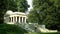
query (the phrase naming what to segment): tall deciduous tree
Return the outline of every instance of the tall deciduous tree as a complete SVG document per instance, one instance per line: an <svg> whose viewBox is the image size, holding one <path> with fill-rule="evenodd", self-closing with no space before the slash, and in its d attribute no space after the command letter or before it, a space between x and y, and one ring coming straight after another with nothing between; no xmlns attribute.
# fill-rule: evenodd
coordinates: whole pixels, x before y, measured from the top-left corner
<svg viewBox="0 0 60 34"><path fill-rule="evenodd" d="M41 23L47 25L47 28L57 29L60 28L59 25L60 27L60 17L59 19L60 15L60 3L59 5L60 1L60 0L33 0L33 8L37 10L33 11L32 10L29 16L32 16L31 17L31 18L29 17L29 20L32 19L33 18L34 20L29 21L32 22L31 21L35 22L35 20L39 23ZM35 12L37 12L37 16L36 14ZM37 19L35 18L37 17L39 19ZM33 16L35 15L36 17L34 17ZM31 14L32 14L33 15L31 15Z"/></svg>
<svg viewBox="0 0 60 34"><path fill-rule="evenodd" d="M21 12L25 12L28 8L29 6L26 0L0 0L0 23L3 23L4 19L4 14L5 14L7 10L18 11L19 10ZM18 7L18 8L17 9L17 7Z"/></svg>
<svg viewBox="0 0 60 34"><path fill-rule="evenodd" d="M23 12L27 11L27 10L29 6L26 0L15 0L17 6L17 10Z"/></svg>

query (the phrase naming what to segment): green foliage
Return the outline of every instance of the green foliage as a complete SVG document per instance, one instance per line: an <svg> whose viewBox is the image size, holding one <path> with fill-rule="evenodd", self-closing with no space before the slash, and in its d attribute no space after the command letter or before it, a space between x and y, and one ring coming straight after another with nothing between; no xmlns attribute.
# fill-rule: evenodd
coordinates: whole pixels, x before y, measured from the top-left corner
<svg viewBox="0 0 60 34"><path fill-rule="evenodd" d="M38 19L37 15L38 17L36 10L32 10L31 10L29 15L28 13L28 18L29 16L28 21L30 22L37 23L38 21ZM33 11L33 12L32 13L32 11ZM34 20L34 18L35 18L35 19Z"/></svg>
<svg viewBox="0 0 60 34"><path fill-rule="evenodd" d="M27 33L27 31L23 29L22 28L15 25L4 24L0 24L0 34L22 34Z"/></svg>
<svg viewBox="0 0 60 34"><path fill-rule="evenodd" d="M26 0L0 0L0 7L1 7L0 9L2 12L5 8L5 11L7 10L18 11L18 10L22 12L24 12L28 9L29 5L28 5ZM19 8L18 9L18 7L19 7ZM4 12L4 13L5 13L5 12Z"/></svg>
<svg viewBox="0 0 60 34"><path fill-rule="evenodd" d="M16 9L17 7L17 11L23 12L27 11L27 10L29 6L26 0L15 0L16 5L15 3L15 5L17 6Z"/></svg>
<svg viewBox="0 0 60 34"><path fill-rule="evenodd" d="M28 11L27 10L29 6L30 5L28 5L26 0L0 0L0 22L3 23L4 19L4 15L8 9L9 10L22 12Z"/></svg>
<svg viewBox="0 0 60 34"><path fill-rule="evenodd" d="M31 20L31 23L32 21L35 22L35 21L38 22L39 24L44 24L47 25L48 28L50 28L50 27L54 29L55 28L57 29L60 28L60 27L57 27L60 26L60 18L59 18L60 17L60 4L59 3L60 3L60 0L33 0L33 10L31 11L30 15L29 15L30 17L29 17L29 20ZM39 13L37 13L39 11ZM52 25L53 27L51 27ZM35 13L35 12L37 12ZM34 18L32 19L32 18ZM39 18L37 19L37 18ZM33 11L34 10L34 11ZM33 17L34 16L34 17ZM49 26L49 27L48 27Z"/></svg>

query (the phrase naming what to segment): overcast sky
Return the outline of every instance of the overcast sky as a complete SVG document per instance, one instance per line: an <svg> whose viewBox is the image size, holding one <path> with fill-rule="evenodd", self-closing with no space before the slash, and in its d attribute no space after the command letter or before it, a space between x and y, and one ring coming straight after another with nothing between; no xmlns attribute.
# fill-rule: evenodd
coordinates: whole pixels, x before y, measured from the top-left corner
<svg viewBox="0 0 60 34"><path fill-rule="evenodd" d="M31 6L28 8L28 10L29 12L31 8L32 10L32 0L27 0L29 5Z"/></svg>
<svg viewBox="0 0 60 34"><path fill-rule="evenodd" d="M32 0L27 0L27 1L30 6L28 9L28 11L26 13L28 14L30 10L30 9L34 8L32 6Z"/></svg>

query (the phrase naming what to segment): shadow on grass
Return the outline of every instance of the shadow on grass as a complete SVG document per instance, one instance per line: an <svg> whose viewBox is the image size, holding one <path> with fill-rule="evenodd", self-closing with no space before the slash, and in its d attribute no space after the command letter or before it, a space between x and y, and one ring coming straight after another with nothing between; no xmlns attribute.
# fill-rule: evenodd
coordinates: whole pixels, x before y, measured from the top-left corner
<svg viewBox="0 0 60 34"><path fill-rule="evenodd" d="M4 24L0 24L0 34L22 34L27 33L27 31L23 29L22 28L15 25Z"/></svg>

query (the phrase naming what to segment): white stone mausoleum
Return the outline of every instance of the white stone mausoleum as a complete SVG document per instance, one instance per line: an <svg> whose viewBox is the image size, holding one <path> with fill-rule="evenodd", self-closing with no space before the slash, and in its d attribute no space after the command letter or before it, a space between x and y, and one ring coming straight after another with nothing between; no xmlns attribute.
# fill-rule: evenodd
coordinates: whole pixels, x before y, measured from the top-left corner
<svg viewBox="0 0 60 34"><path fill-rule="evenodd" d="M8 10L4 16L4 22L8 24L17 24L18 25L24 29L28 31L32 32L36 31L34 32L59 32L56 30L49 30L45 28L45 25L40 25L33 23L26 23L27 17L28 16L24 13L20 12L14 12L10 10ZM20 25L21 25L22 26L20 26Z"/></svg>
<svg viewBox="0 0 60 34"><path fill-rule="evenodd" d="M27 17L25 13L19 12L14 12L10 10L8 10L4 16L4 22L8 24L12 24L19 23L26 23L26 21Z"/></svg>

